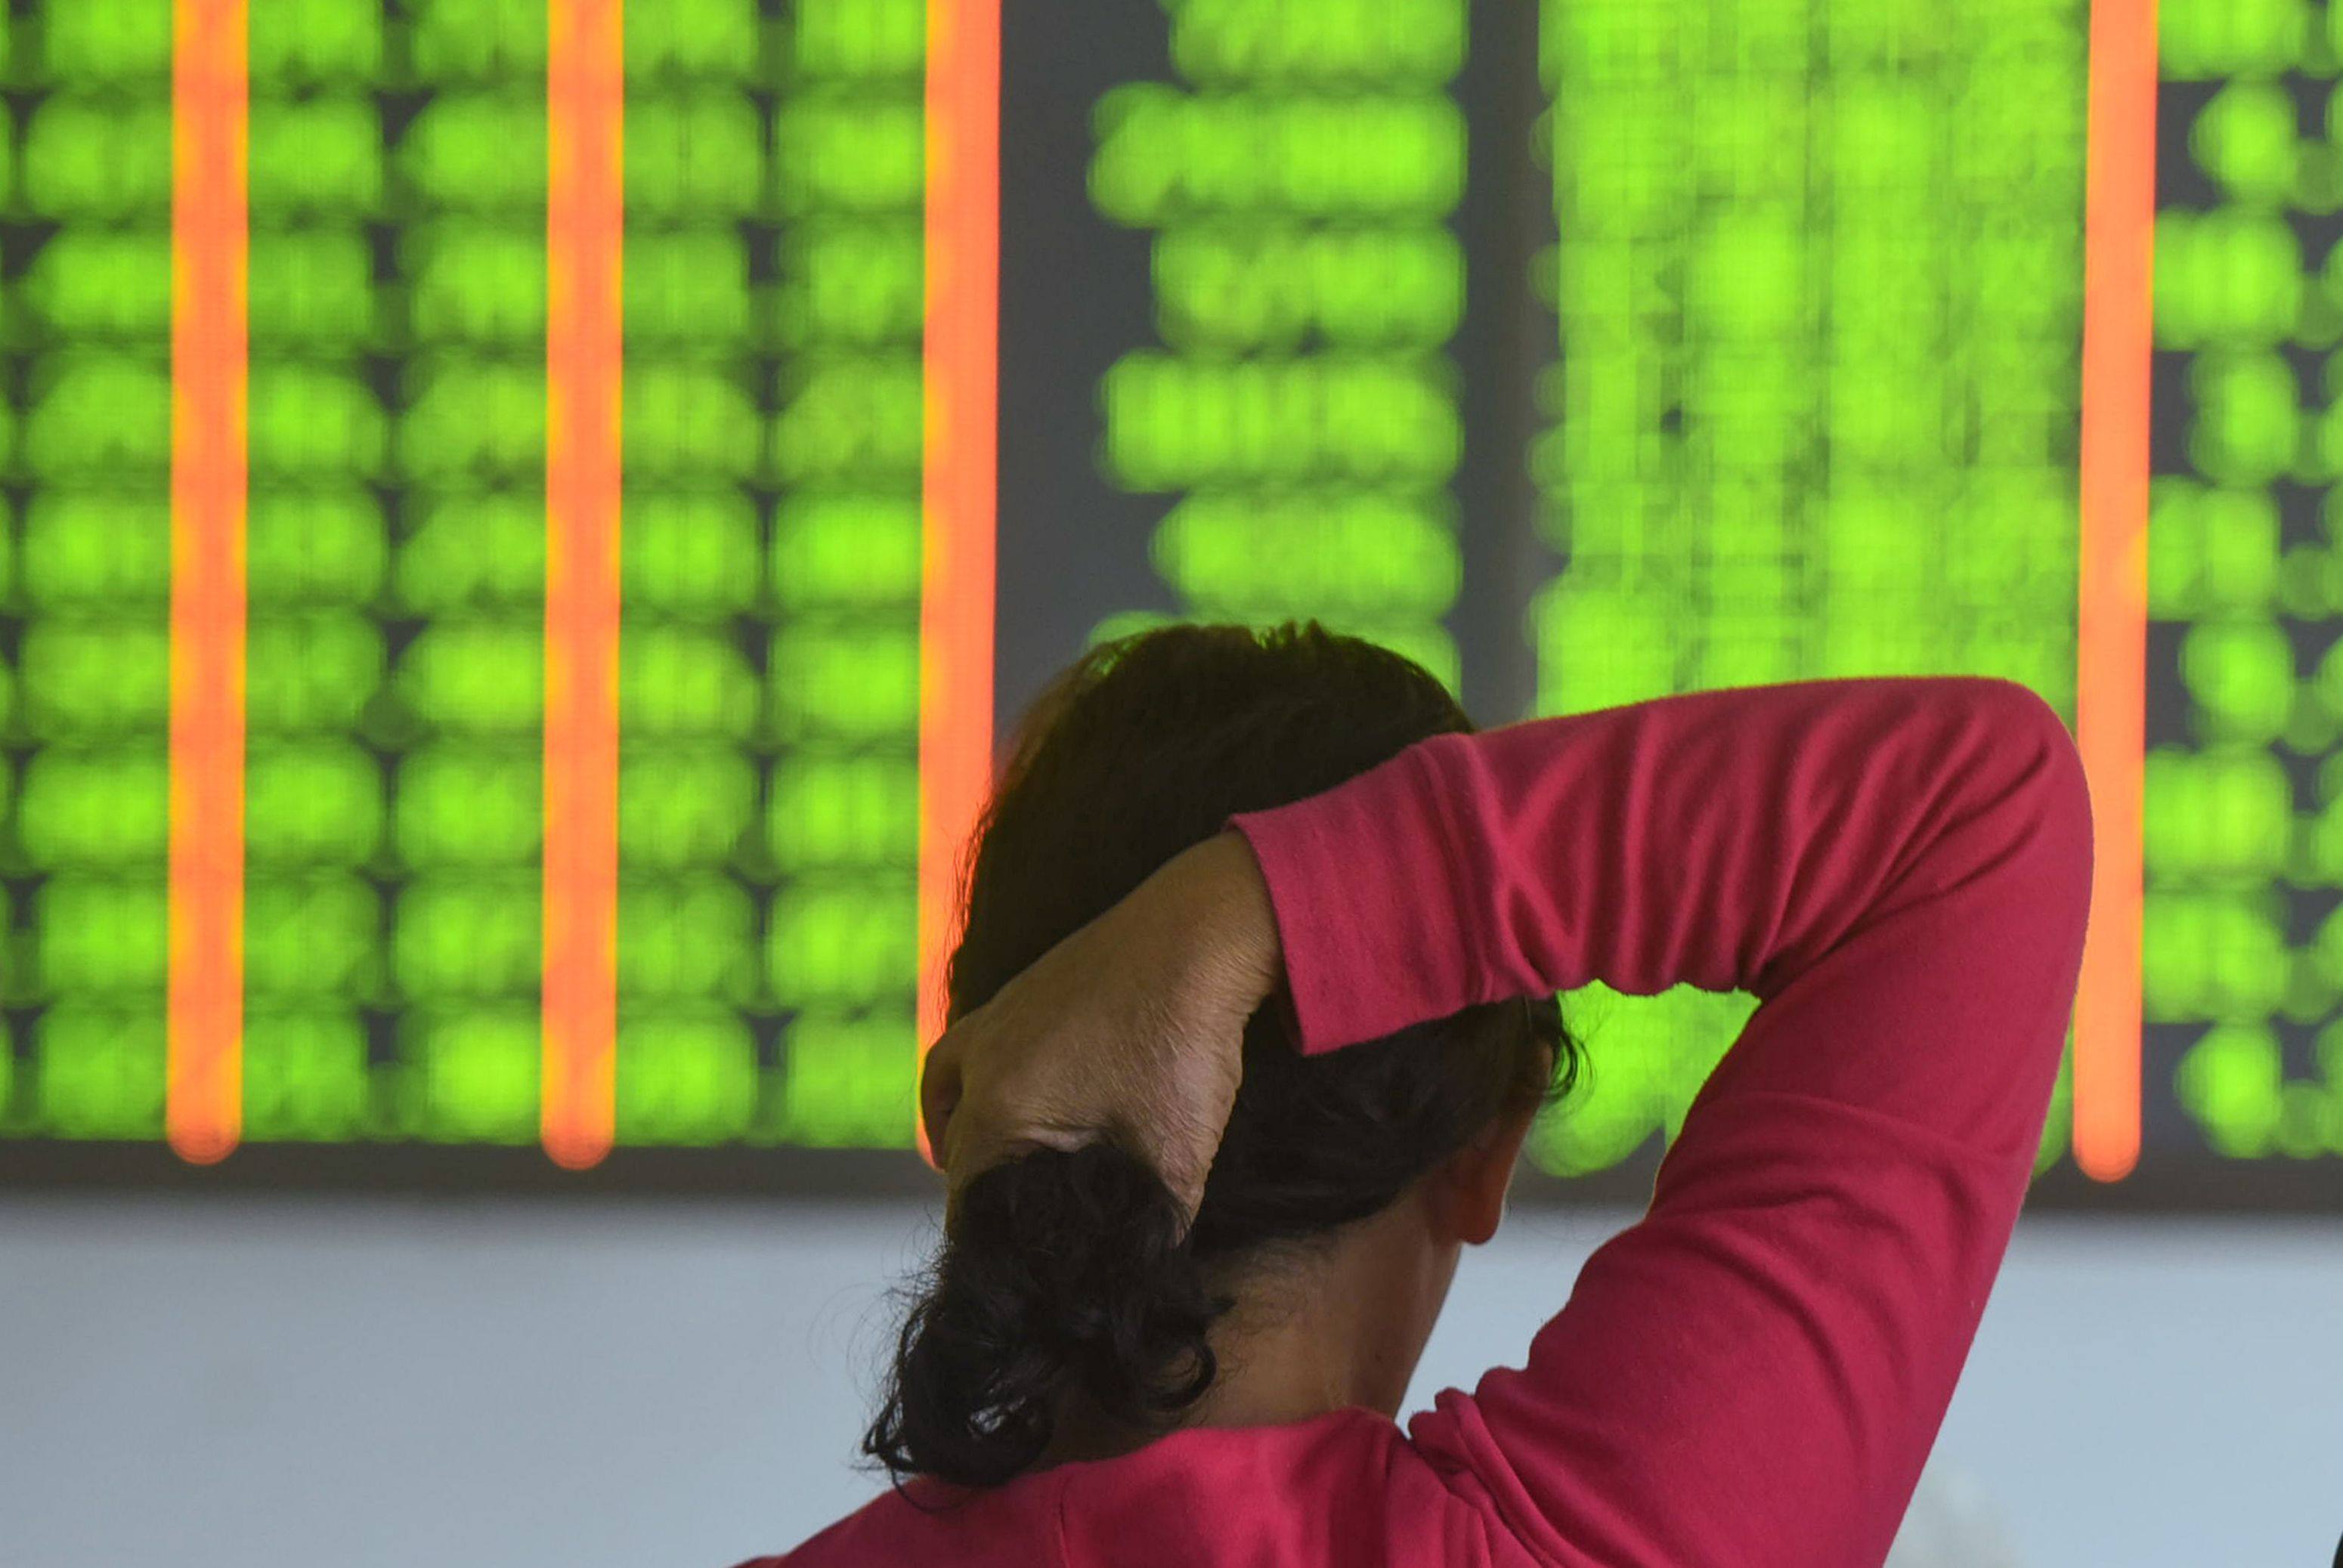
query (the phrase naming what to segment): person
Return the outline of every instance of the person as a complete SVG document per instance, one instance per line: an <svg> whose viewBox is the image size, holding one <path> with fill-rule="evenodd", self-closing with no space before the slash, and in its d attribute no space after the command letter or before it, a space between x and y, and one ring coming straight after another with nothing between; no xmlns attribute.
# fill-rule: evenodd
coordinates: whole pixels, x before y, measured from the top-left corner
<svg viewBox="0 0 2343 1568"><path fill-rule="evenodd" d="M1966 1356L2036 1157L2077 980L2091 878L2090 807L2077 751L2053 709L2022 685L1986 677L1844 678L1699 692L1476 732L1431 675L1380 647L1304 627L1169 627L1094 649L1035 706L981 824L921 1108L949 1188L940 1255L908 1320L867 1448L897 1485L770 1565L1191 1565L1572 1564L1832 1568L1885 1559ZM1594 981L1638 995L1682 985L1752 993L1759 1004L1684 1115L1641 1220L1598 1248L1527 1352L1398 1426L1395 1417L1463 1247L1493 1234L1531 1120L1581 1067L1552 998Z"/></svg>

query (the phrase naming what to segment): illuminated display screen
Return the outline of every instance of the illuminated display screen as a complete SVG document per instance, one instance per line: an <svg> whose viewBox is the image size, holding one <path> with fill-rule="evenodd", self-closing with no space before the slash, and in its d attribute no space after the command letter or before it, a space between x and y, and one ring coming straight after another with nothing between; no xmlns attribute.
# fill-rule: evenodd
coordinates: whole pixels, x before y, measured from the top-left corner
<svg viewBox="0 0 2343 1568"><path fill-rule="evenodd" d="M0 732L7 736L8 765L0 770L8 941L0 988L8 1022L6 1131L11 1138L137 1139L159 1136L163 1111L168 801L172 219L171 13L167 4L50 8L34 56L26 21L11 14L7 73L38 95L8 97L7 232L0 237L0 343L8 370L6 659L0 670Z"/></svg>
<svg viewBox="0 0 2343 1568"><path fill-rule="evenodd" d="M249 31L249 385L241 1137L248 1145L532 1145L539 1141L548 799L548 11L517 0L308 0L251 7ZM624 32L622 605L618 656L614 1137L627 1145L901 1145L911 1124L920 619L923 13L918 0L806 0L779 11L741 3L628 7ZM10 39L12 84L34 95L10 129L5 329L13 417L0 640L0 909L6 928L0 1130L9 1141L158 1141L165 1136L172 597L173 5L166 0L58 0Z"/></svg>
<svg viewBox="0 0 2343 1568"><path fill-rule="evenodd" d="M1883 672L2006 675L2084 720L2122 635L2096 631L2087 337L2104 285L2085 151L2098 59L2084 0L1984 0L1951 9L1831 0L1178 0L1005 12L996 88L921 0L364 0L254 6L239 37L203 30L220 0L20 0L0 25L0 1179L916 1190L912 1094L958 786L1048 676L1095 638L1173 618L1320 618L1418 658L1486 725L1720 685ZM2332 250L2343 175L2324 116L2343 35L2288 8L2165 0L2157 123L2147 598L2146 735L2084 742L2096 787L2143 790L2141 962L2118 954L2140 1054L2075 1045L2041 1151L2044 1202L2343 1203L2341 686L2328 356L2343 336ZM1564 999L1594 1070L1533 1151L1588 1194L1633 1199L1751 1000L1689 992L1632 1000L1593 989ZM2137 1170L2109 1186L2086 1178L2109 1070L2137 1080ZM998 115L998 191L972 134ZM999 467L954 467L973 428Z"/></svg>
<svg viewBox="0 0 2343 1568"><path fill-rule="evenodd" d="M1559 355L1541 383L1538 533L1564 558L1530 616L1540 712L1576 711L1701 688L1864 674L1974 672L2017 679L2076 714L2077 477L2087 65L2086 7L2070 0L2002 0L1941 10L1780 0L1686 8L1548 0L1543 55L1556 236L1538 265L1558 325ZM1544 1155L1567 1171L1604 1166L1674 1124L1755 1000L1682 990L1661 1000L1581 997L1598 1068L1579 1111L1548 1128ZM2050 1118L2048 1157L2066 1131L2063 1101Z"/></svg>
<svg viewBox="0 0 2343 1568"><path fill-rule="evenodd" d="M1530 693L1501 605L1534 586L1508 534L1529 485L1522 462L1536 353L1522 337L1531 287L1514 241L1537 209L1529 124L1536 17L1451 0L1339 0L1259 5L1192 1L1006 23L1003 261L1000 668L1003 721L1083 642L1176 617L1263 622L1308 614L1408 653L1479 706L1520 712Z"/></svg>
<svg viewBox="0 0 2343 1568"><path fill-rule="evenodd" d="M1467 2L1236 5L1163 0L1153 13L1007 35L1011 185L1004 241L1001 718L1084 640L1172 615L1261 620L1308 613L1407 649L1451 681L1484 724L1724 685L1874 673L1985 673L2022 680L2076 721L2094 647L2079 619L2089 22L2081 0L1997 0L1950 9L1801 0L1550 0L1528 26ZM2274 336L2331 314L2286 205L2343 202L2317 121L2328 82L2233 88L2203 130L2179 60L2167 62L2157 345L2173 349L2175 208L2236 203L2194 253L2200 370L2158 354L2147 744L2131 747L2129 779L2146 793L2145 988L2135 1197L2329 1202L2342 1197L2343 1060L2326 1034L2343 980L2317 936L2335 900L2306 889L2322 761L2343 720L2321 722L2315 629L2336 612L2315 489L2246 503L2192 472L2179 401L2217 376L2231 441L2257 451L2256 487L2287 467L2320 360L2279 374ZM1594 1071L1533 1150L1558 1175L1640 1180L1754 1002L1745 996L1619 997L1595 987L1564 999ZM2239 72L2292 23L2231 27L2221 5L2173 5L2169 21ZM2083 1198L2071 1059L2040 1151L2043 1199ZM2205 157L2209 135L2247 175L2198 200L2174 160Z"/></svg>
<svg viewBox="0 0 2343 1568"><path fill-rule="evenodd" d="M2343 659L2336 652L2343 600L2343 490L2335 349L2343 334L2343 253L2337 250L2343 177L2330 106L2343 59L2343 11L2184 5L2164 20L2159 102L2146 834L2144 1047L2150 1082L2172 1092L2148 1101L2150 1147L2160 1138L2237 1161L2309 1162L2343 1153Z"/></svg>

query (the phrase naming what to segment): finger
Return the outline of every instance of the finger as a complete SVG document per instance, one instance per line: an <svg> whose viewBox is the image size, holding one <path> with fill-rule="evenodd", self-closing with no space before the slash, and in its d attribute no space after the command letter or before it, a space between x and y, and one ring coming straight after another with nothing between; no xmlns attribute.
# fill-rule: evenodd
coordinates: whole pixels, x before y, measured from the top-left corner
<svg viewBox="0 0 2343 1568"><path fill-rule="evenodd" d="M922 1126L931 1159L940 1169L947 1164L950 1121L961 1098L963 1087L958 1042L948 1030L930 1051L922 1066L920 1091L920 1108Z"/></svg>
<svg viewBox="0 0 2343 1568"><path fill-rule="evenodd" d="M1205 1172L1193 1169L1188 1164L1163 1159L1150 1159L1149 1162L1171 1192L1182 1217L1182 1229L1192 1222L1201 1206L1205 1182Z"/></svg>
<svg viewBox="0 0 2343 1568"><path fill-rule="evenodd" d="M956 1206L960 1195L975 1178L1008 1159L1012 1152L1008 1144L982 1125L980 1117L961 1118L948 1130L949 1143L943 1167L946 1181L948 1211Z"/></svg>
<svg viewBox="0 0 2343 1568"><path fill-rule="evenodd" d="M960 1193L973 1181L996 1167L1047 1151L1069 1155L1105 1139L1099 1128L1054 1124L1022 1114L1007 1114L988 1101L968 1104L950 1123L943 1167L947 1184L947 1214L953 1210Z"/></svg>
<svg viewBox="0 0 2343 1568"><path fill-rule="evenodd" d="M1127 1121L1118 1123L1112 1134L1149 1166L1172 1193L1187 1224L1192 1222L1200 1209L1210 1171L1211 1156L1208 1151L1202 1160L1197 1160L1192 1141L1182 1137L1179 1130L1171 1126L1138 1127Z"/></svg>

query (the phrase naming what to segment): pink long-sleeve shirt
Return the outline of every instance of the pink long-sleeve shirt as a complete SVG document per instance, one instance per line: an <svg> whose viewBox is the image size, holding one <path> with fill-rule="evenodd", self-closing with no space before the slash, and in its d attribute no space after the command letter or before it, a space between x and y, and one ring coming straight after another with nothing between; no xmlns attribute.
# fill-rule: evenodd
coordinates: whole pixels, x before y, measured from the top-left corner
<svg viewBox="0 0 2343 1568"><path fill-rule="evenodd" d="M1318 798L1234 819L1258 855L1274 904L1304 1050L1331 1051L1476 1002L1598 981L1632 994L1684 985L1752 992L1760 1004L1690 1108L1642 1220L1595 1251L1520 1367L1498 1367L1400 1427L1363 1408L1269 1428L1181 1430L1122 1458L1061 1465L972 1496L915 1481L768 1563L821 1568L905 1563L1066 1568L1378 1568L1384 1564L1827 1568L1883 1561L1938 1429L2016 1218L2044 1123L2079 969L2091 872L2090 806L2077 754L2056 712L2024 687L1979 677L1814 681L1688 695L1425 742Z"/></svg>

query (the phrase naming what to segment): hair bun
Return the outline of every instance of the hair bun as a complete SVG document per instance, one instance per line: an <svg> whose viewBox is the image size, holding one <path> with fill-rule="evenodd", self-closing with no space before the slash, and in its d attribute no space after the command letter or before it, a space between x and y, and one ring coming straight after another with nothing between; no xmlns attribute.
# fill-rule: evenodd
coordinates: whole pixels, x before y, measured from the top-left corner
<svg viewBox="0 0 2343 1568"><path fill-rule="evenodd" d="M1049 1444L1061 1402L1076 1392L1108 1422L1151 1433L1202 1395L1217 1371L1207 1331L1228 1303L1213 1297L1184 1234L1184 1219L1172 1194L1152 1170L1121 1147L1097 1143L1074 1151L1033 1151L976 1176L960 1194L932 1281L903 1327L891 1385L863 1448L897 1473L923 1473L968 1485L997 1485L1032 1465Z"/></svg>

